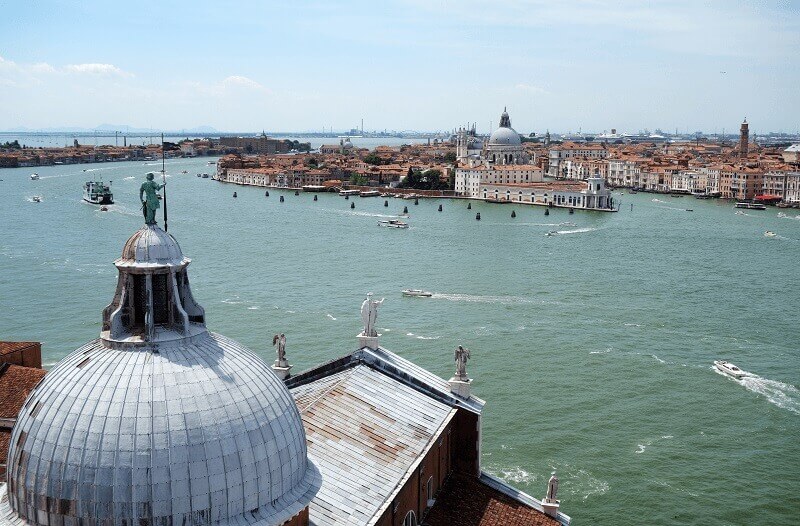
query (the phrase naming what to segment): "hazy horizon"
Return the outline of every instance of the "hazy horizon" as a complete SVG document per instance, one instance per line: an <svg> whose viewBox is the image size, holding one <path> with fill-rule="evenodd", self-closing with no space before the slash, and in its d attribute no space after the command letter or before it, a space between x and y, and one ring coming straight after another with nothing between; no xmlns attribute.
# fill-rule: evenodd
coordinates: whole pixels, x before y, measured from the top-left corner
<svg viewBox="0 0 800 526"><path fill-rule="evenodd" d="M745 116L752 132L798 133L800 106L791 102L800 77L795 51L800 47L800 20L797 2L746 4L673 1L650 5L628 2L469 1L432 3L409 0L380 4L361 2L345 5L304 1L279 7L249 1L230 6L215 3L169 4L146 2L137 5L58 2L8 4L0 21L0 97L7 102L0 110L1 129L94 128L100 123L123 123L132 127L174 131L208 126L222 132L262 131L341 132L364 125L365 130L445 131L474 121L482 134L495 126L506 105L517 132L602 132L635 133L645 129L672 132L734 133Z"/></svg>

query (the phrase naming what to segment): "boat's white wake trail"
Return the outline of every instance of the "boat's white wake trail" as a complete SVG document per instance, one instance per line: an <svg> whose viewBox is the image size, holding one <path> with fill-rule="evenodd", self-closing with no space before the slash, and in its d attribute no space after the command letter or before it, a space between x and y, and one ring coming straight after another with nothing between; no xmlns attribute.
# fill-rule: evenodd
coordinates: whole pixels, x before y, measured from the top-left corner
<svg viewBox="0 0 800 526"><path fill-rule="evenodd" d="M733 378L713 368L715 372L743 386L748 390L764 397L771 403L779 407L800 415L800 391L795 386L774 380L767 379L751 373L747 373L747 375L740 379Z"/></svg>
<svg viewBox="0 0 800 526"><path fill-rule="evenodd" d="M325 211L332 212L342 215L353 216L369 217L382 218L397 218L400 216L394 215L390 215L374 213L366 212L360 212L345 210L325 209Z"/></svg>
<svg viewBox="0 0 800 526"><path fill-rule="evenodd" d="M520 304L531 303L531 301L525 298L513 296L483 296L464 294L450 294L434 293L431 298L436 299L440 299L457 302L478 303Z"/></svg>
<svg viewBox="0 0 800 526"><path fill-rule="evenodd" d="M563 234L573 234L590 232L598 230L597 228L577 228L579 229L567 230L560 230L556 232L556 233L560 235Z"/></svg>
<svg viewBox="0 0 800 526"><path fill-rule="evenodd" d="M800 220L800 215L790 216L788 214L781 212L780 211L777 215L778 218L786 219L799 220Z"/></svg>

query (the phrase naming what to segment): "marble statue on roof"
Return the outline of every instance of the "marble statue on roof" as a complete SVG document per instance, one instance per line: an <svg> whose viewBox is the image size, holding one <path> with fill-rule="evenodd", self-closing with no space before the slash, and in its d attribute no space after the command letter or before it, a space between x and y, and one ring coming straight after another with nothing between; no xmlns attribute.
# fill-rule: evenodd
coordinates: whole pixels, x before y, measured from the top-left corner
<svg viewBox="0 0 800 526"><path fill-rule="evenodd" d="M361 314L364 325L363 336L372 337L377 337L377 333L375 328L376 324L378 307L382 304L385 298L378 301L372 299L372 293L369 292L361 307Z"/></svg>

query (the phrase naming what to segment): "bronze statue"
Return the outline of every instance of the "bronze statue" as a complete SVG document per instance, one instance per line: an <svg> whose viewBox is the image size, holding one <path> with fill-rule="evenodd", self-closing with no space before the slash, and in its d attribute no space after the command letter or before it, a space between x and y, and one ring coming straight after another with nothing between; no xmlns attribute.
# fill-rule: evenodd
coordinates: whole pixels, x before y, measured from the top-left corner
<svg viewBox="0 0 800 526"><path fill-rule="evenodd" d="M158 191L162 189L167 183L159 184L154 181L154 173L150 172L146 174L147 180L140 186L140 199L142 202L142 208L145 220L145 224L151 225L156 223L155 215L156 211L160 207ZM143 193L145 197L143 200Z"/></svg>

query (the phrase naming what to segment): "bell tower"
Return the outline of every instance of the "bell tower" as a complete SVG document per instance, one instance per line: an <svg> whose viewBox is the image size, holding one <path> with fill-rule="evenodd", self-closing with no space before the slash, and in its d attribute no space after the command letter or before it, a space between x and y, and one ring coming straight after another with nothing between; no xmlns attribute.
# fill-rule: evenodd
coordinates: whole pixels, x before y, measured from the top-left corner
<svg viewBox="0 0 800 526"><path fill-rule="evenodd" d="M739 153L741 158L747 158L748 154L749 140L749 126L747 122L746 117L741 125L740 130Z"/></svg>

